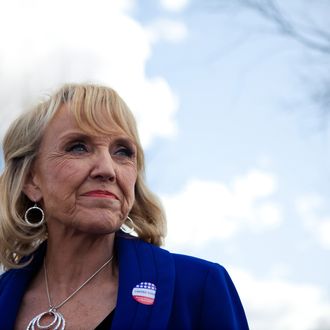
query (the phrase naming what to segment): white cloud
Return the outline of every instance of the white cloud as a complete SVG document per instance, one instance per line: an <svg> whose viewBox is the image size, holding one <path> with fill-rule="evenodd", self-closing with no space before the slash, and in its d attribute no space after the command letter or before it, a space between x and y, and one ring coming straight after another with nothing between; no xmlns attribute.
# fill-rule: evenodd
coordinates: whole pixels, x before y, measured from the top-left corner
<svg viewBox="0 0 330 330"><path fill-rule="evenodd" d="M271 198L276 190L276 178L271 174L257 170L253 170L245 175L235 179L232 184L227 185L221 182L213 182L209 181L193 180L187 183L183 190L173 195L163 195L162 199L167 213L169 234L167 241L167 245L171 247L179 244L183 245L190 242L194 242L194 244L202 244L208 240L213 239L227 239L232 237L240 231L249 230L256 232L272 229L280 225L282 219L280 206Z"/></svg>
<svg viewBox="0 0 330 330"><path fill-rule="evenodd" d="M148 28L150 39L153 42L163 39L172 42L179 42L183 40L187 36L188 32L186 27L184 23L177 21L165 19L158 19L148 25Z"/></svg>
<svg viewBox="0 0 330 330"><path fill-rule="evenodd" d="M186 8L189 2L189 0L161 0L160 2L164 9L171 11L177 11L175 12L181 11Z"/></svg>
<svg viewBox="0 0 330 330"><path fill-rule="evenodd" d="M266 279L260 278L256 278L246 271L231 268L230 273L233 280L239 293L247 314L251 329L258 330L304 330L329 329L330 323L330 304L325 294L324 288L313 284L295 283L283 279L275 278Z"/></svg>
<svg viewBox="0 0 330 330"><path fill-rule="evenodd" d="M305 228L319 241L320 245L326 249L330 249L330 210L326 201L324 197L318 194L312 194L298 197L295 204L297 212L300 217Z"/></svg>
<svg viewBox="0 0 330 330"><path fill-rule="evenodd" d="M178 101L166 80L161 77L147 77L145 71L146 64L152 53L152 47L149 30L129 16L129 11L134 10L134 1L124 0L118 1L96 0L92 2L85 0L64 1L36 0L27 2L17 1L1 1L0 24L0 31L2 31L0 48L1 58L0 90L1 110L1 132L26 104L34 101L40 95L64 82L70 81L103 83L114 87L123 97L137 117L143 144L147 147L155 136L171 137L176 131L174 115L178 108Z"/></svg>

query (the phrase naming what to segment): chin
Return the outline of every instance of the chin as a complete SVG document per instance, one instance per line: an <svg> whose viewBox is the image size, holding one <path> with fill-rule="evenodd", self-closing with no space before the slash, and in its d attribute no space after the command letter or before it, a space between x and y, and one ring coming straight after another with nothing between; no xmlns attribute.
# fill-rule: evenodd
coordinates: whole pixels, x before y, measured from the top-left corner
<svg viewBox="0 0 330 330"><path fill-rule="evenodd" d="M119 230L122 223L121 219L123 214L120 212L103 212L97 211L92 212L80 212L76 214L71 218L70 224L71 228L84 233L89 233L95 235L105 235L113 233Z"/></svg>
<svg viewBox="0 0 330 330"><path fill-rule="evenodd" d="M79 226L79 228L75 228L82 232L86 234L97 235L107 235L112 234L119 230L120 226L120 224L116 225L110 224L109 223L107 224L101 223L103 224L90 224Z"/></svg>

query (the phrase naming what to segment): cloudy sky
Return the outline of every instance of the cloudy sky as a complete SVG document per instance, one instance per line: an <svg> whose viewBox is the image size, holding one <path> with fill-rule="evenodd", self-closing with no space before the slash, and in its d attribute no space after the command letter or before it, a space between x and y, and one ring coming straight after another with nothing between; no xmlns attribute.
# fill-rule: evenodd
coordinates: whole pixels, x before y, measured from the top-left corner
<svg viewBox="0 0 330 330"><path fill-rule="evenodd" d="M216 8L205 4L216 1L168 0L93 0L54 0L0 0L0 136L9 123L20 111L63 82L97 82L112 86L123 96L136 116L147 157L147 178L150 185L163 201L168 217L168 237L165 247L172 251L194 255L223 264L232 276L245 307L251 328L257 330L330 330L330 285L329 274L330 230L329 149L330 135L326 128L327 119L310 99L323 71L317 54L309 53L298 43L276 33L275 28L251 11ZM290 15L329 29L329 1L284 0L278 1Z"/></svg>

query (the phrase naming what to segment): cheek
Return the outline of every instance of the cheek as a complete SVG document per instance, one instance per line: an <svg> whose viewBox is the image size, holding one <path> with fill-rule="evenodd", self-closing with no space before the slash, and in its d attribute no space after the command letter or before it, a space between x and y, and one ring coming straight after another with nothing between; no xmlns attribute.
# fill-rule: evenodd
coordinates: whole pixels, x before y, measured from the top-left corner
<svg viewBox="0 0 330 330"><path fill-rule="evenodd" d="M71 194L74 194L79 185L84 181L86 169L85 169L82 163L59 161L61 162L57 162L51 163L46 167L44 169L42 179L42 187L44 187L44 193L49 194L54 196L57 195L57 198L63 200L69 198Z"/></svg>
<svg viewBox="0 0 330 330"><path fill-rule="evenodd" d="M130 172L126 172L126 173L123 177L123 184L125 191L126 195L130 202L134 201L135 195L135 185L137 177L136 171L128 171Z"/></svg>
<svg viewBox="0 0 330 330"><path fill-rule="evenodd" d="M88 164L85 162L81 161L67 160L63 161L54 162L56 163L51 167L49 168L53 168L53 173L52 175L56 180L61 181L64 183L70 183L70 182L74 183L83 180L88 172L87 167L88 169Z"/></svg>
<svg viewBox="0 0 330 330"><path fill-rule="evenodd" d="M52 164L54 166L49 166L49 168L53 168L53 171L56 176L65 178L70 176L75 175L81 171L83 167L83 163L81 162L60 160L62 161L57 161Z"/></svg>

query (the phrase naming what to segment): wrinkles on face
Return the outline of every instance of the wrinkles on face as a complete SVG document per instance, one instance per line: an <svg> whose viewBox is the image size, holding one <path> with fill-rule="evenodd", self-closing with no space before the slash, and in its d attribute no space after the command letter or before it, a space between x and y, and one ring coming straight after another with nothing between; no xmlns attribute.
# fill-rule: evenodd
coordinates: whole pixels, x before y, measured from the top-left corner
<svg viewBox="0 0 330 330"><path fill-rule="evenodd" d="M121 131L109 136L93 136L80 131L72 115L63 107L57 114L46 130L35 165L35 179L42 194L42 203L45 208L46 214L52 222L51 229L57 221L66 226L88 231L114 231L118 229L134 204L134 190L137 174L136 147L127 135ZM98 195L85 193L99 190L109 191L117 196L119 200L113 200ZM114 179L105 178L113 172Z"/></svg>

